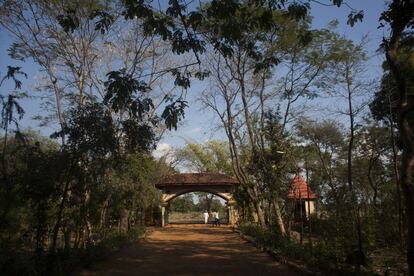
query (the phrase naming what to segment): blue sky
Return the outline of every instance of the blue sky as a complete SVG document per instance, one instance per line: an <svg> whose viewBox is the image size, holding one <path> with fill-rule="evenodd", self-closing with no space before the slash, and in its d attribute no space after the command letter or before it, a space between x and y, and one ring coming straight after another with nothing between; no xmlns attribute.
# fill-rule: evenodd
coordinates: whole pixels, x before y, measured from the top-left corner
<svg viewBox="0 0 414 276"><path fill-rule="evenodd" d="M340 8L334 7L328 7L316 4L312 5L311 15L313 16L313 28L321 28L326 27L329 22L335 19L339 20L338 32L348 38L359 42L365 34L368 38L366 47L371 58L369 62L368 74L372 77L377 77L382 74L380 65L383 59L382 54L376 52L384 33L384 29L378 29L378 19L381 13L385 9L386 2L378 0L353 0L347 1L350 6L357 10L364 10L365 15L363 22L359 22L355 27L351 27L346 24L348 13L351 11L345 6ZM209 139L224 139L223 134L213 130L217 125L217 121L213 114L205 110L202 110L200 105L196 99L200 92L206 89L206 82L194 82L188 92L189 107L186 113L186 118L178 130L166 134L160 142L162 148L168 148L169 146L178 147L183 145L187 142L202 142ZM13 41L5 31L0 30L0 77L4 76L7 65L22 66L23 70L28 74L28 79L23 81L23 89L33 95L30 91L33 86L39 67L30 60L24 63L9 59L7 53L7 49ZM26 115L21 124L24 129L30 127L39 131L45 135L49 135L53 130L49 128L38 128L38 122L30 119L40 111L40 100L36 98L24 100L23 106L26 111ZM0 88L2 95L11 88L9 84ZM321 2L328 3L331 1L321 0Z"/></svg>

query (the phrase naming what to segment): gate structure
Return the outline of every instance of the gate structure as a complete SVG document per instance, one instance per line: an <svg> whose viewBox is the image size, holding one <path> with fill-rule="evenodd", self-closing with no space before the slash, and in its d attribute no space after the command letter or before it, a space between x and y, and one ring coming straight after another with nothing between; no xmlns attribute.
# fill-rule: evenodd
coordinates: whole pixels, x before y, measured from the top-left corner
<svg viewBox="0 0 414 276"><path fill-rule="evenodd" d="M228 208L229 222L232 225L237 224L238 216L236 205L233 195L236 187L239 183L236 179L227 175L215 173L181 173L168 176L164 178L154 186L162 191L161 203L162 227L166 225L168 221L168 214L166 211L170 201L180 195L192 192L207 192L218 196L225 200Z"/></svg>

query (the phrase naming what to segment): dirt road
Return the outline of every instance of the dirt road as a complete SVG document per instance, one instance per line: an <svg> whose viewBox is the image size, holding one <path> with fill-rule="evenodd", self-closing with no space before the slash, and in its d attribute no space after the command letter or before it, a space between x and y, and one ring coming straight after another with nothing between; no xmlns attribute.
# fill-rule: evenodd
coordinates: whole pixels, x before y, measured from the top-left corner
<svg viewBox="0 0 414 276"><path fill-rule="evenodd" d="M285 266L278 263L266 254L260 251L242 239L228 228L223 227L217 228L209 226L181 225L163 228L156 228L148 234L146 240L124 248L106 261L98 264L89 271L84 271L79 275L187 275L297 275Z"/></svg>

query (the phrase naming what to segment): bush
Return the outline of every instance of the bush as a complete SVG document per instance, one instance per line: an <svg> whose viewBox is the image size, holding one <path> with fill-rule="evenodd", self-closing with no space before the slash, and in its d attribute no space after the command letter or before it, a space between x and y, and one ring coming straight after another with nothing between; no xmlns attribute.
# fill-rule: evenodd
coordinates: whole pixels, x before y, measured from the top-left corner
<svg viewBox="0 0 414 276"><path fill-rule="evenodd" d="M313 259L308 245L301 245L296 241L283 236L272 228L268 229L264 229L257 225L253 224L244 224L239 227L239 230L244 234L253 237L259 246L263 246L271 249L280 256L293 260L297 260L302 261L312 266L324 271L330 271L338 266L332 267L327 264L338 264L337 257L333 248L329 248L321 244L317 244L313 246Z"/></svg>
<svg viewBox="0 0 414 276"><path fill-rule="evenodd" d="M0 275L66 275L70 272L83 267L89 267L95 262L103 260L110 254L119 249L123 246L131 242L136 241L146 232L144 226L133 227L129 232L113 232L108 235L107 238L92 246L82 249L59 250L53 255L43 255L35 257L32 252L23 252L0 250Z"/></svg>

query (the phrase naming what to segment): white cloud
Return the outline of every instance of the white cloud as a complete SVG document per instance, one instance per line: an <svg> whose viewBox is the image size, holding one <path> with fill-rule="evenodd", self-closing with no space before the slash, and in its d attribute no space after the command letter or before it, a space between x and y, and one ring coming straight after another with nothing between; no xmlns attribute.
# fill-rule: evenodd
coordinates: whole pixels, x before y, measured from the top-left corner
<svg viewBox="0 0 414 276"><path fill-rule="evenodd" d="M156 150L153 151L152 154L155 158L160 158L167 155L171 154L172 151L173 153L173 149L170 144L166 143L159 143L157 146Z"/></svg>

